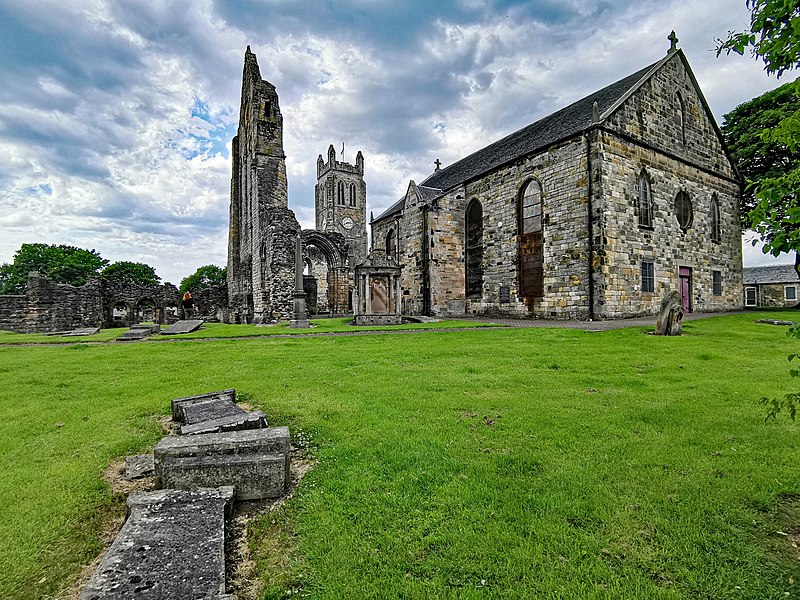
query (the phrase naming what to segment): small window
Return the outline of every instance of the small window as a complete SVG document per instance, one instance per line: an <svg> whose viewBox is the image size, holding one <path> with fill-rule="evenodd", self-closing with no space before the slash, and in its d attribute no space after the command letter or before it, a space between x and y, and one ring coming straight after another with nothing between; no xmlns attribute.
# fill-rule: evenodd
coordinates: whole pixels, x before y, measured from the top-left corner
<svg viewBox="0 0 800 600"><path fill-rule="evenodd" d="M751 307L757 305L757 289L754 287L746 287L745 290L745 306Z"/></svg>
<svg viewBox="0 0 800 600"><path fill-rule="evenodd" d="M638 212L639 226L642 227L652 228L653 224L653 210L651 186L646 172L643 168L637 180L638 188Z"/></svg>
<svg viewBox="0 0 800 600"><path fill-rule="evenodd" d="M642 280L641 291L647 293L651 293L655 291L654 264L655 263L643 261L641 264L641 274Z"/></svg>
<svg viewBox="0 0 800 600"><path fill-rule="evenodd" d="M711 202L710 218L711 222L711 240L715 243L720 243L721 239L721 219L718 199L715 193L712 197Z"/></svg>
<svg viewBox="0 0 800 600"><path fill-rule="evenodd" d="M337 189L338 192L337 197L337 204L343 206L345 203L345 188L343 182L339 182Z"/></svg>
<svg viewBox="0 0 800 600"><path fill-rule="evenodd" d="M394 229L390 229L387 235L385 247L387 256L396 258L397 243L396 242L396 234Z"/></svg>
<svg viewBox="0 0 800 600"><path fill-rule="evenodd" d="M785 294L785 299L788 303L788 301L796 301L797 298L796 293L796 286L785 286L784 290Z"/></svg>
<svg viewBox="0 0 800 600"><path fill-rule="evenodd" d="M351 183L349 187L349 206L352 207L356 207L357 203L356 202L356 187L355 183Z"/></svg>
<svg viewBox="0 0 800 600"><path fill-rule="evenodd" d="M712 291L713 295L718 296L722 296L722 275L721 271L716 271L712 271Z"/></svg>
<svg viewBox="0 0 800 600"><path fill-rule="evenodd" d="M693 212L691 200L688 194L684 191L680 191L676 196L674 206L675 214L680 227L684 231L691 227L693 220Z"/></svg>

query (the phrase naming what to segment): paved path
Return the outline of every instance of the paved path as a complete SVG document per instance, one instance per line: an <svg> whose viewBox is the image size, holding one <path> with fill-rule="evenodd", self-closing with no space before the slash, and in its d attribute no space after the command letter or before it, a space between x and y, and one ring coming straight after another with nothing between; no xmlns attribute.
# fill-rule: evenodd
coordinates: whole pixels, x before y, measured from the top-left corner
<svg viewBox="0 0 800 600"><path fill-rule="evenodd" d="M458 320L466 320L480 322L502 324L510 327L557 328L579 329L590 331L604 331L628 327L643 326L655 326L657 319L656 315L650 317L595 321L526 319L475 317L457 317ZM688 321L720 316L747 314L748 311L735 311L733 312L717 312L691 313L684 316L684 321Z"/></svg>

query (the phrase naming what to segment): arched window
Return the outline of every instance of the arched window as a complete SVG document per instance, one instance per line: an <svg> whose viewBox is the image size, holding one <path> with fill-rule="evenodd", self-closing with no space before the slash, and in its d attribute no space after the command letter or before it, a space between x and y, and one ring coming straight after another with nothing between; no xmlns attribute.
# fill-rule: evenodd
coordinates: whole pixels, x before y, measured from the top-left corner
<svg viewBox="0 0 800 600"><path fill-rule="evenodd" d="M678 139L684 146L686 142L686 115L684 102L680 93L676 92L674 100L675 106L675 121L678 131Z"/></svg>
<svg viewBox="0 0 800 600"><path fill-rule="evenodd" d="M353 207L357 207L356 196L356 183L351 183L349 187L349 206Z"/></svg>
<svg viewBox="0 0 800 600"><path fill-rule="evenodd" d="M681 229L685 231L693 224L693 210L691 200L688 194L684 191L679 191L675 199L674 209L677 220Z"/></svg>
<svg viewBox="0 0 800 600"><path fill-rule="evenodd" d="M390 229L387 235L385 246L386 250L386 255L396 258L397 250L397 245L396 234L394 229Z"/></svg>
<svg viewBox="0 0 800 600"><path fill-rule="evenodd" d="M642 169L638 177L637 183L638 191L638 218L639 226L649 228L653 226L653 210L652 193L650 181L645 169Z"/></svg>
<svg viewBox="0 0 800 600"><path fill-rule="evenodd" d="M465 251L466 278L466 297L471 298L481 298L483 285L483 214L481 202L474 199L468 205L465 217L466 240Z"/></svg>
<svg viewBox="0 0 800 600"><path fill-rule="evenodd" d="M345 190L344 183L339 181L338 185L337 204L343 206L345 203Z"/></svg>
<svg viewBox="0 0 800 600"><path fill-rule="evenodd" d="M719 243L721 240L721 219L718 199L716 194L712 194L710 209L711 233L711 238L712 242Z"/></svg>
<svg viewBox="0 0 800 600"><path fill-rule="evenodd" d="M543 239L542 188L537 180L529 180L520 192L519 201L519 225L520 229L519 254L519 281L520 293L525 299L543 298Z"/></svg>

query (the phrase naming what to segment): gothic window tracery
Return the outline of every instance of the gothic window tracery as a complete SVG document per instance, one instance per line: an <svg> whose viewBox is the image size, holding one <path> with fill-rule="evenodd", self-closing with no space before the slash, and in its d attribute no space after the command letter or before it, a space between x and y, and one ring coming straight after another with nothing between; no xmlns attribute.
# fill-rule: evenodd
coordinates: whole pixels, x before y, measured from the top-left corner
<svg viewBox="0 0 800 600"><path fill-rule="evenodd" d="M465 252L466 278L466 297L471 298L480 298L482 294L483 280L483 212L481 203L474 198L468 206L466 213L466 239Z"/></svg>
<svg viewBox="0 0 800 600"><path fill-rule="evenodd" d="M396 238L396 234L394 229L390 229L387 235L385 246L387 256L396 258L397 248Z"/></svg>
<svg viewBox="0 0 800 600"><path fill-rule="evenodd" d="M344 206L345 202L345 188L343 182L339 182L337 188L337 204Z"/></svg>
<svg viewBox="0 0 800 600"><path fill-rule="evenodd" d="M638 194L638 218L639 226L649 228L653 228L653 210L652 191L649 178L645 169L642 169L637 180Z"/></svg>
<svg viewBox="0 0 800 600"><path fill-rule="evenodd" d="M520 294L527 299L542 298L544 289L543 282L543 236L542 191L540 183L534 179L530 179L523 187L519 196L519 225L520 229L519 264L519 280Z"/></svg>
<svg viewBox="0 0 800 600"><path fill-rule="evenodd" d="M349 190L349 207L357 207L356 192L356 187L355 183L350 183Z"/></svg>
<svg viewBox="0 0 800 600"><path fill-rule="evenodd" d="M713 194L711 200L710 210L711 230L711 238L712 242L719 243L721 240L721 218L718 198L716 194Z"/></svg>

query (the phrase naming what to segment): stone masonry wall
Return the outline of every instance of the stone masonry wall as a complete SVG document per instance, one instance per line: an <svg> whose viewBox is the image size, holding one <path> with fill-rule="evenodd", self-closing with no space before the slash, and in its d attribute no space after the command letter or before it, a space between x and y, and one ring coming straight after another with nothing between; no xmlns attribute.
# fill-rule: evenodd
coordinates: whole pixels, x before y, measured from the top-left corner
<svg viewBox="0 0 800 600"><path fill-rule="evenodd" d="M598 271L596 282L597 316L603 318L656 314L663 296L671 290L679 290L679 267L691 268L691 310L706 311L733 310L742 307L742 261L739 222L739 185L716 131L679 53L675 55L607 120L608 131L598 134L592 161L601 169L597 186L598 209L602 214L595 231ZM650 180L654 212L652 228L639 227L637 179L643 168ZM684 232L678 224L674 204L679 190L688 193L693 209L693 222ZM654 262L655 293L641 292L641 261ZM721 242L711 240L711 194L716 194L720 206ZM722 293L714 296L712 288L713 271L720 271L722 278ZM683 100L684 128L676 117L676 92Z"/></svg>
<svg viewBox="0 0 800 600"><path fill-rule="evenodd" d="M27 308L27 300L25 295L0 295L0 330L15 331L23 331L26 310Z"/></svg>
<svg viewBox="0 0 800 600"><path fill-rule="evenodd" d="M800 285L796 284L789 285L789 287L795 287L795 299L786 301L785 290L788 284L766 284L746 285L745 288L756 288L757 307L794 307L800 300L800 296L797 295L800 291Z"/></svg>

